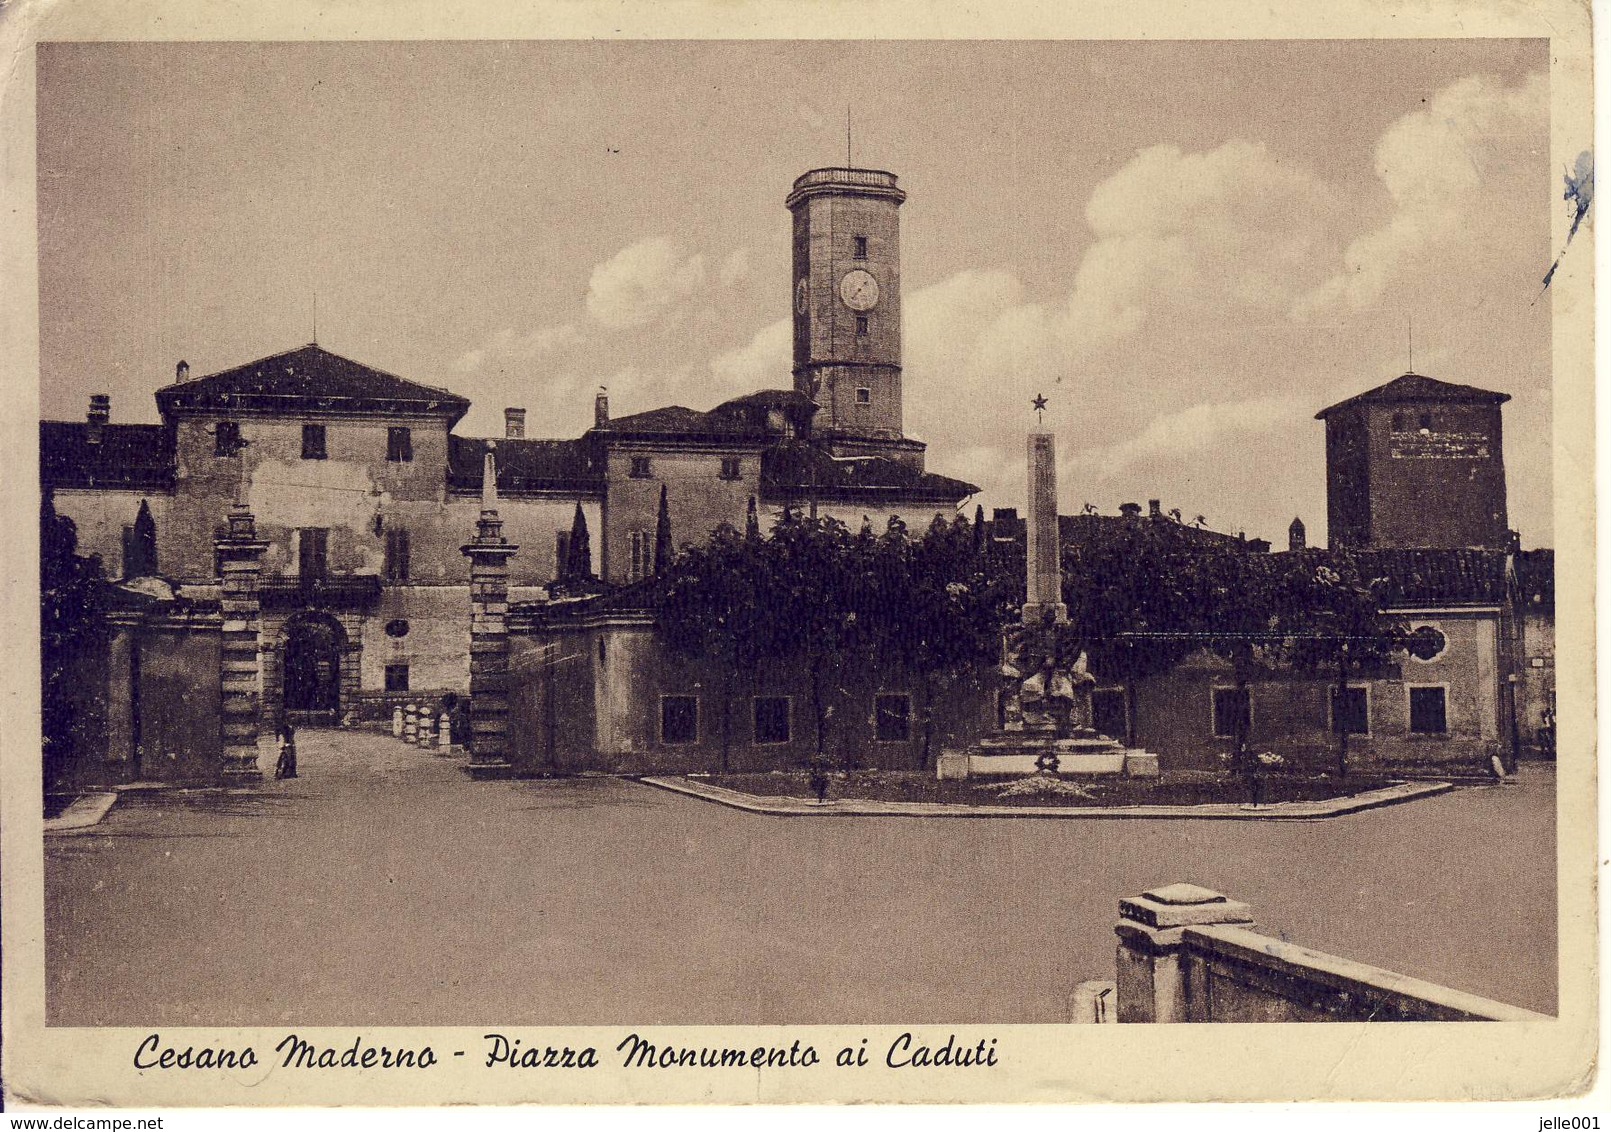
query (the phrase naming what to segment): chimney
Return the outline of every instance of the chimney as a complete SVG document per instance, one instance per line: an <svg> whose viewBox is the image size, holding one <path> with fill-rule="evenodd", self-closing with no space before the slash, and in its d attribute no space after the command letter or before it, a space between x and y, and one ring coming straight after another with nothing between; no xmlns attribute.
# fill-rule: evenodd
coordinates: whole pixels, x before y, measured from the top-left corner
<svg viewBox="0 0 1611 1132"><path fill-rule="evenodd" d="M189 368L188 364L185 360L181 360L176 364L175 375L175 379L177 383L183 383L189 381Z"/></svg>
<svg viewBox="0 0 1611 1132"><path fill-rule="evenodd" d="M1289 527L1289 551L1300 551L1306 549L1306 529L1300 518L1295 517Z"/></svg>
<svg viewBox="0 0 1611 1132"><path fill-rule="evenodd" d="M1148 502L1148 510L1149 518L1154 519L1162 519L1161 501L1158 499L1150 499Z"/></svg>
<svg viewBox="0 0 1611 1132"><path fill-rule="evenodd" d="M516 407L508 407L504 410L505 424L505 439L524 439L525 409Z"/></svg>
<svg viewBox="0 0 1611 1132"><path fill-rule="evenodd" d="M601 390L595 397L595 428L604 428L608 426L610 418L607 391Z"/></svg>
<svg viewBox="0 0 1611 1132"><path fill-rule="evenodd" d="M1121 504L1119 509L1122 516L1132 519L1140 518L1141 509L1140 505L1132 502Z"/></svg>
<svg viewBox="0 0 1611 1132"><path fill-rule="evenodd" d="M105 394L91 395L87 417L87 441L92 444L100 443L110 415L110 397Z"/></svg>

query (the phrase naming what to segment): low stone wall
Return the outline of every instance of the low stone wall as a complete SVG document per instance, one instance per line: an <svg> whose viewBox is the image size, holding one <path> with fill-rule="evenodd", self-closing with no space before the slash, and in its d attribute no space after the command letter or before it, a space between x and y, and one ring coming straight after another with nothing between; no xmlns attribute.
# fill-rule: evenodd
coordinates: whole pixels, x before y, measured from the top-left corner
<svg viewBox="0 0 1611 1132"><path fill-rule="evenodd" d="M1116 989L1113 1019L1119 1022L1349 1022L1382 1021L1519 1021L1545 1018L1534 1012L1292 944L1255 931L1248 905L1199 886L1173 883L1120 901ZM1102 1014L1081 1008L1083 1003L1105 1001L1094 993L1076 997L1076 1021L1098 1021Z"/></svg>

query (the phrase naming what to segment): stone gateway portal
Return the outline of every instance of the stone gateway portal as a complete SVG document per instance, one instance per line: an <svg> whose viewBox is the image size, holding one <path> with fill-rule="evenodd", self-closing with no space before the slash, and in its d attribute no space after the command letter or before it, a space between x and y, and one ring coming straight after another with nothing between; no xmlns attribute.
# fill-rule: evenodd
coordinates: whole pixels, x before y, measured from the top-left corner
<svg viewBox="0 0 1611 1132"><path fill-rule="evenodd" d="M340 674L345 635L338 622L324 615L309 615L293 619L285 626L283 652L283 705L285 712L302 714L304 720L334 722L340 706Z"/></svg>

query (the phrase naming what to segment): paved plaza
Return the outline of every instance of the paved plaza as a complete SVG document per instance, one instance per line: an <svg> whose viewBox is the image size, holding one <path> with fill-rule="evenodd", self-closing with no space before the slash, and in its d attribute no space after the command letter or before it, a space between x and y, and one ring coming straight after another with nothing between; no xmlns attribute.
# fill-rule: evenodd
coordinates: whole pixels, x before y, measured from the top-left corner
<svg viewBox="0 0 1611 1132"><path fill-rule="evenodd" d="M375 734L305 731L300 738L302 778L236 794L159 792L123 799L94 831L46 841L47 1006L50 1025L202 1026L415 1024L948 1023L1066 1022L1069 994L1080 980L1112 977L1117 899L1161 883L1192 880L1249 902L1262 929L1313 947L1536 1010L1556 1009L1553 768L1527 765L1516 784L1459 790L1436 798L1315 822L780 817L750 814L621 779L473 782L450 760Z"/></svg>

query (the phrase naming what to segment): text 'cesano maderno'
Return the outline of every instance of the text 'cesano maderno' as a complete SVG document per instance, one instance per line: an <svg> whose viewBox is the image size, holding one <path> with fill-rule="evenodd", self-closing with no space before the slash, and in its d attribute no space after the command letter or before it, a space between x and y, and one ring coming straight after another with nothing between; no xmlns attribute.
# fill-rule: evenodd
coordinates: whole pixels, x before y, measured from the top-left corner
<svg viewBox="0 0 1611 1132"><path fill-rule="evenodd" d="M881 1048L882 1058L874 1061L868 1037L837 1049L828 1060L811 1044L795 1039L785 1045L733 1046L699 1046L653 1041L634 1032L615 1045L613 1062L627 1069L808 1068L821 1065L842 1069L881 1064L890 1068L987 1068L997 1065L997 1038L962 1039L952 1032L940 1040L906 1031ZM391 1047L356 1037L349 1043L319 1046L290 1033L275 1045L269 1061L281 1068L325 1070L430 1069L443 1061L431 1046ZM596 1047L540 1044L499 1033L487 1033L480 1060L486 1068L541 1069L593 1069L604 1063ZM257 1066L261 1060L254 1047L168 1046L154 1032L139 1042L132 1061L137 1070L241 1069ZM467 1050L451 1050L452 1059L466 1058Z"/></svg>

